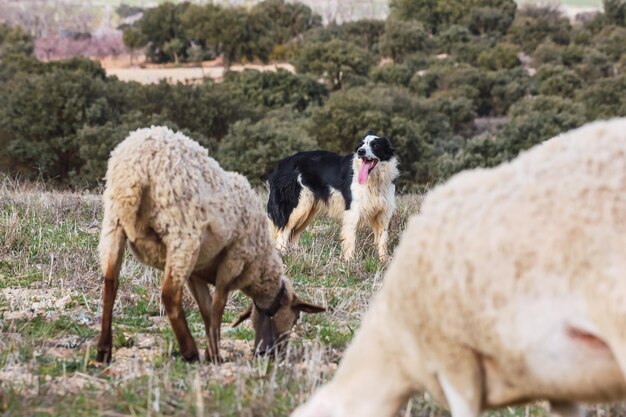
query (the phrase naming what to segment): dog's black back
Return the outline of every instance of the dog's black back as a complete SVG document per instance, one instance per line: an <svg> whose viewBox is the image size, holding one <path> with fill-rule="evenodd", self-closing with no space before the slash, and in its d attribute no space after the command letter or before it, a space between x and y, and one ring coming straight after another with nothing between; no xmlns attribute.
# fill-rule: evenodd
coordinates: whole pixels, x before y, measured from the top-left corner
<svg viewBox="0 0 626 417"><path fill-rule="evenodd" d="M287 225L291 212L297 207L302 187L298 181L299 175L302 183L312 191L316 199L328 202L331 191L331 187L341 193L346 205L346 210L350 207L351 195L350 188L353 176L352 163L353 155L342 156L331 152L323 151L313 151L309 152L300 152L279 161L275 169L269 178L270 192L267 207L269 216L276 227L282 229Z"/></svg>

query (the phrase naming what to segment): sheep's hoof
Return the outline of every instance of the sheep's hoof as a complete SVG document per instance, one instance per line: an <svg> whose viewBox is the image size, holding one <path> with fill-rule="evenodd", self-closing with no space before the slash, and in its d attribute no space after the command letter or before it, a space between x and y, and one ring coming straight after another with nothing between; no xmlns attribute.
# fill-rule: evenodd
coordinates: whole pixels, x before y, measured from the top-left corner
<svg viewBox="0 0 626 417"><path fill-rule="evenodd" d="M185 353L182 354L183 358L186 362L198 362L200 358L199 355L198 351L194 351L194 352L183 354Z"/></svg>
<svg viewBox="0 0 626 417"><path fill-rule="evenodd" d="M112 350L111 346L106 348L99 348L97 353L96 360L98 362L102 363L107 362L105 363L110 363L112 359Z"/></svg>
<svg viewBox="0 0 626 417"><path fill-rule="evenodd" d="M209 349L205 350L205 357L207 361L207 362L218 365L224 362L224 361L220 354L216 355L212 355L209 351Z"/></svg>

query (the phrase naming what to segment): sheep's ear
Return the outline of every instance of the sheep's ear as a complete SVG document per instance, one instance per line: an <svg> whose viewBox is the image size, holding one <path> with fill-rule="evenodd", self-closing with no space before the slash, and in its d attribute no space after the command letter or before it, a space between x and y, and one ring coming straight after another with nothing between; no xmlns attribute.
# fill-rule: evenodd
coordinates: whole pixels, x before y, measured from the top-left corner
<svg viewBox="0 0 626 417"><path fill-rule="evenodd" d="M293 310L312 314L325 312L327 308L304 302L298 299L296 299L292 305Z"/></svg>
<svg viewBox="0 0 626 417"><path fill-rule="evenodd" d="M242 313L240 315L236 321L231 324L231 328L232 326L233 328L237 326L247 319L250 318L252 312L253 304L250 304L248 308Z"/></svg>

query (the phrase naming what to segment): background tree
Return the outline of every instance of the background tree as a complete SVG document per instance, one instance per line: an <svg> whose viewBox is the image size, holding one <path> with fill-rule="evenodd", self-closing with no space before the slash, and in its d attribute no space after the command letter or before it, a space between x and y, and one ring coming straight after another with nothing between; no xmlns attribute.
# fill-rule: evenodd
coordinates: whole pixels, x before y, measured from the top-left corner
<svg viewBox="0 0 626 417"><path fill-rule="evenodd" d="M155 62L169 62L184 58L186 48L190 47L190 43L183 22L182 17L184 13L189 6L189 3L183 3L175 4L167 2L161 4L157 7L146 10L142 18L136 23L148 42L147 56Z"/></svg>
<svg viewBox="0 0 626 417"><path fill-rule="evenodd" d="M423 52L429 50L433 44L428 34L424 29L421 23L414 21L405 21L388 19L385 27L385 31L380 40L380 49L383 54L390 57L396 62L401 62L409 55L418 52Z"/></svg>
<svg viewBox="0 0 626 417"><path fill-rule="evenodd" d="M140 49L146 46L147 42L147 39L140 30L134 27L130 27L123 30L123 40L124 44L130 51L130 64L132 67L134 54L136 50Z"/></svg>
<svg viewBox="0 0 626 417"><path fill-rule="evenodd" d="M304 73L310 73L324 78L333 91L340 90L347 75L354 74L362 76L366 76L374 62L371 54L366 50L357 46L352 43L336 39L329 42L317 42L305 45L300 52L295 61L296 71Z"/></svg>
<svg viewBox="0 0 626 417"><path fill-rule="evenodd" d="M626 2L623 0L603 0L603 4L604 14L606 18L607 23L620 26L626 27Z"/></svg>

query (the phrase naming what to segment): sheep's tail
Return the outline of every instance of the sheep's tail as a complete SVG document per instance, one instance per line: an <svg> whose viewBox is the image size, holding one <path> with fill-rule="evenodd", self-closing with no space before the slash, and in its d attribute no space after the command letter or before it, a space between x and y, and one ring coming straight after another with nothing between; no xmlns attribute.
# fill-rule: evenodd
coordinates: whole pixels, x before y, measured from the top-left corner
<svg viewBox="0 0 626 417"><path fill-rule="evenodd" d="M116 178L115 171L107 179L107 187L104 194L105 204L105 216L116 220L122 227L128 239L133 243L137 236L137 220L142 198L146 189L146 185L144 180L137 171L123 171L123 178Z"/></svg>

